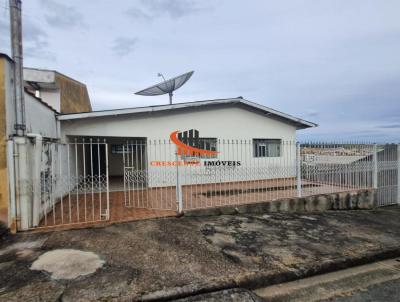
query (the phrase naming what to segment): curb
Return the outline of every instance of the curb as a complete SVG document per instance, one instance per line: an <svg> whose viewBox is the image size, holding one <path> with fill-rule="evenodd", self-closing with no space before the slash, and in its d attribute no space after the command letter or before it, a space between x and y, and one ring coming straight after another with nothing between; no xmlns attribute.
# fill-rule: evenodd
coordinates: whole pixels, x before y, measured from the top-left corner
<svg viewBox="0 0 400 302"><path fill-rule="evenodd" d="M276 274L259 273L249 274L235 278L230 278L214 280L201 284L193 284L150 293L134 298L140 301L152 302L161 301L169 301L222 290L238 288L252 289L274 285L297 280L353 267L393 258L400 257L400 247L386 250L381 252L373 253L369 253L360 257L333 260L328 262L322 263L310 268L301 269L294 271L288 271ZM127 298L132 299L133 297Z"/></svg>

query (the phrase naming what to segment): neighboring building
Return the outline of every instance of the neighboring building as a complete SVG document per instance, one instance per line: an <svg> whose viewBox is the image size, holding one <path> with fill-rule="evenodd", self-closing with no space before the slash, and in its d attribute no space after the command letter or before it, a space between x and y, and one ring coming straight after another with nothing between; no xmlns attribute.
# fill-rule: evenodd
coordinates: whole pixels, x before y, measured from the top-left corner
<svg viewBox="0 0 400 302"><path fill-rule="evenodd" d="M56 71L51 70L28 68L24 68L24 74L25 88L33 93L37 97L44 101L56 111L60 113L90 112L92 109L86 85Z"/></svg>
<svg viewBox="0 0 400 302"><path fill-rule="evenodd" d="M87 90L85 85L55 71L36 69L24 68L25 94L26 130L27 134L33 134L42 136L44 140L53 141L59 140L60 134L59 123L56 118L59 113L71 113L91 111L91 105ZM15 189L14 183L10 179L10 162L12 158L12 154L7 157L7 143L12 143L12 139L14 135L14 103L13 98L14 94L13 83L13 62L11 58L4 54L0 54L0 163L0 221L5 223L11 226L11 212L15 211L10 195L16 192L9 192Z"/></svg>

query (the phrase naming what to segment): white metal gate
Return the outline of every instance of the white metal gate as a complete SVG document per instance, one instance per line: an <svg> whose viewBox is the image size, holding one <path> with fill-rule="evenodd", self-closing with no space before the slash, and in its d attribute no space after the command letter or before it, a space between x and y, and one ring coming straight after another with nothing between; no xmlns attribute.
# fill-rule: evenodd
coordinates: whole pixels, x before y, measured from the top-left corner
<svg viewBox="0 0 400 302"><path fill-rule="evenodd" d="M128 142L123 146L124 185L124 199L126 207L138 208L154 210L177 210L176 185L176 169L156 169L150 164L157 162L166 161L171 153L174 154L175 146L170 141L162 140L151 140L141 139Z"/></svg>
<svg viewBox="0 0 400 302"><path fill-rule="evenodd" d="M105 142L89 140L64 144L53 142L43 142L40 161L40 167L36 173L40 175L39 179L34 179L33 190L32 227L43 227L76 224L104 221L110 219L108 162L108 146Z"/></svg>
<svg viewBox="0 0 400 302"><path fill-rule="evenodd" d="M144 141L135 141L133 142L129 142L123 145L122 154L123 152L124 196L125 206L130 207L146 207L147 194L146 189L147 184L146 161L146 145Z"/></svg>

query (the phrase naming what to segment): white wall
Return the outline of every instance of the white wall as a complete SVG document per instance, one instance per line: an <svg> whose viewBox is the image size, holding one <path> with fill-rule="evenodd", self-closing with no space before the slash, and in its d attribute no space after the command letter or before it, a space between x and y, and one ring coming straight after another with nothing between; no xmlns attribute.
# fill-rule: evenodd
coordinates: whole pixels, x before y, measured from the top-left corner
<svg viewBox="0 0 400 302"><path fill-rule="evenodd" d="M30 68L24 68L23 71L23 77L25 81L37 82L46 83L54 83L55 81L55 72L50 70L45 70Z"/></svg>
<svg viewBox="0 0 400 302"><path fill-rule="evenodd" d="M61 108L60 107L60 90L58 89L50 90L46 90L42 89L41 91L40 89L40 98L50 106L58 112L60 112Z"/></svg>
<svg viewBox="0 0 400 302"><path fill-rule="evenodd" d="M79 120L61 121L61 132L64 140L67 136L132 137L147 137L148 147L148 171L152 176L149 180L149 186L175 185L176 167L155 167L150 164L153 160L175 161L175 146L168 143L170 133L177 130L183 131L191 129L198 129L201 137L214 137L223 140L247 140L248 144L239 148L220 143L219 149L218 160L239 160L243 163L240 168L231 168L222 173L223 168L207 169L203 166L194 168L181 168L184 178L187 183L193 182L198 183L216 181L233 181L237 178L255 179L266 178L295 177L295 145L290 145L283 149L281 157L271 158L254 158L250 141L255 138L279 139L294 143L296 132L295 126L267 117L265 115L238 107L215 107L211 109L194 109L177 112L162 112L137 115L125 115L108 117L88 118ZM188 180L188 174L197 175ZM286 169L282 169L282 165L291 166ZM111 167L114 175L116 167ZM114 162L113 158L110 163Z"/></svg>
<svg viewBox="0 0 400 302"><path fill-rule="evenodd" d="M150 139L169 139L169 135L172 131L179 130L195 129L200 130L200 137L215 137L223 139L275 138L282 138L286 140L295 140L295 127L279 121L274 120L263 115L240 108L234 107L232 108L215 108L212 110L199 109L188 111L169 113L161 112L138 115L127 115L92 118L88 118L80 120L62 121L62 136L71 135L108 136L131 137L146 137Z"/></svg>
<svg viewBox="0 0 400 302"><path fill-rule="evenodd" d="M54 138L58 138L57 129L57 125L58 123L55 116L55 112L47 106L27 93L24 92L26 124L27 133L36 133L46 137ZM5 78L7 83L6 94L6 107L7 129L8 137L14 133L15 115L15 107L13 98L12 73L12 64L8 64L6 69Z"/></svg>
<svg viewBox="0 0 400 302"><path fill-rule="evenodd" d="M47 106L39 101L29 94L25 93L26 120L26 125L27 133L34 133L42 135L43 137L56 138L58 137L57 130L57 121L55 116L55 112Z"/></svg>
<svg viewBox="0 0 400 302"><path fill-rule="evenodd" d="M59 123L56 119L55 112L47 106L29 94L25 93L26 126L27 135L31 133L40 135L44 138L58 139L58 128ZM50 204L51 203L50 196L47 200L44 195L41 198L41 193L36 193L41 191L41 173L45 168L45 163L47 161L40 150L43 150L43 146L37 145L43 143L40 141L29 141L27 148L28 152L28 159L32 188L32 202L34 209L35 217L32 216L32 221L38 223L44 214L51 209ZM60 148L55 148L52 153L52 163L59 163L59 156ZM64 184L57 181L57 185L58 191L63 190ZM59 171L55 170L53 175L57 177L57 180L61 178L59 175ZM39 152L39 156L37 156L37 152ZM58 194L55 198L59 197Z"/></svg>

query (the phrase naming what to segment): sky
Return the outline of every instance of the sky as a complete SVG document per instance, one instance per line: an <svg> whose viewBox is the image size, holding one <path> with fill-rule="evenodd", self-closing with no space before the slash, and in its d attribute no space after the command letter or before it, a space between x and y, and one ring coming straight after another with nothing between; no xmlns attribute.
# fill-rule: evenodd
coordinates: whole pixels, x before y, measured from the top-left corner
<svg viewBox="0 0 400 302"><path fill-rule="evenodd" d="M86 83L94 110L143 106L169 103L167 95L154 97L138 96L133 93L161 81L158 72L169 78L194 69L194 75L184 86L175 92L174 102L183 102L242 96L246 99L319 124L316 128L299 131L298 136L303 140L389 142L400 142L400 0L280 0L100 0L92 1L24 0L23 7L24 66L53 69ZM0 52L10 54L8 0L0 0Z"/></svg>

